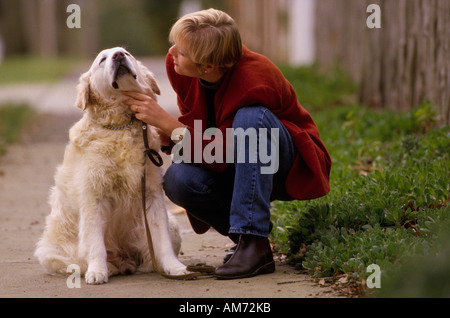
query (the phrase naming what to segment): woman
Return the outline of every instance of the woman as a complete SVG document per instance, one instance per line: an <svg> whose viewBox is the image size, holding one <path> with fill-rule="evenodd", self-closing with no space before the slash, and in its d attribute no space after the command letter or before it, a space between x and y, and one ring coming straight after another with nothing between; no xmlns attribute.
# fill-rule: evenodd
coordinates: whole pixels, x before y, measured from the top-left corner
<svg viewBox="0 0 450 318"><path fill-rule="evenodd" d="M224 264L216 269L215 276L220 279L242 278L274 272L275 267L268 237L271 229L270 214L270 201L275 200L300 200L313 199L327 194L329 190L330 157L319 136L317 128L309 114L299 103L292 87L275 65L262 55L252 52L242 45L238 29L232 18L221 10L209 9L186 15L177 21L171 29L169 40L173 45L167 54L166 63L168 77L177 96L181 116L177 120L166 112L149 96L132 92L123 92L130 98L127 102L138 119L159 128L163 144L185 152L178 161L170 166L164 176L164 188L169 199L186 209L193 228L200 235L211 227L237 243L231 257L224 258ZM207 136L205 130L214 127L219 129L214 131Z"/></svg>

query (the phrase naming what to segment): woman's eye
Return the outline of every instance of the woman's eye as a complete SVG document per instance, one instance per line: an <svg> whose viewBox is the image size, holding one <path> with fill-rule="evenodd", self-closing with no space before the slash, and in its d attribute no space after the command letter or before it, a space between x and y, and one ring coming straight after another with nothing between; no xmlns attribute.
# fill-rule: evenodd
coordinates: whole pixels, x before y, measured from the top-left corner
<svg viewBox="0 0 450 318"><path fill-rule="evenodd" d="M99 65L106 60L106 57L104 57L100 60Z"/></svg>

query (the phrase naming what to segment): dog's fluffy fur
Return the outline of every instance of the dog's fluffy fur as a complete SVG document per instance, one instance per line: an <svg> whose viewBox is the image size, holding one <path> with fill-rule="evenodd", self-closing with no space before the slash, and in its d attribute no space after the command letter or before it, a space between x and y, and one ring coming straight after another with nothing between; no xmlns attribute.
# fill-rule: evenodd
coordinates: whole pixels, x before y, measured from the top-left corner
<svg viewBox="0 0 450 318"><path fill-rule="evenodd" d="M51 190L50 198L51 212L47 218L44 233L37 245L35 255L49 274L65 274L69 264L78 264L87 284L99 284L107 282L110 275L152 271L153 267L145 232L141 197L141 180L144 160L146 163L146 192L147 216L152 234L156 261L165 273L179 275L187 273L186 267L177 258L181 241L174 218L166 212L162 183L162 171L144 157L141 125L136 121L129 127L117 130L108 129L104 126L120 127L130 122L132 112L123 102L127 97L122 94L122 90L143 92L153 97L159 93L159 88L151 72L123 48L115 48L101 51L89 70L80 77L76 106L86 111L82 119L69 130L70 141L66 148L63 163L57 169L54 186ZM148 132L150 147L159 151L159 139L153 128L149 127Z"/></svg>

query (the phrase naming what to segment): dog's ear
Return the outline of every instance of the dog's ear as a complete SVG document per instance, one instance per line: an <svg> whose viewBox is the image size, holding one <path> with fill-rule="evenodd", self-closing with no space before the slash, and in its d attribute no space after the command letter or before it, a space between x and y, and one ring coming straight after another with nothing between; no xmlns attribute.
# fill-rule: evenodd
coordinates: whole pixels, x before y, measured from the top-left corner
<svg viewBox="0 0 450 318"><path fill-rule="evenodd" d="M158 85L154 77L150 74L149 75L148 73L147 78L150 83L150 86L152 90L155 94L160 95L161 93Z"/></svg>
<svg viewBox="0 0 450 318"><path fill-rule="evenodd" d="M90 81L90 72L86 72L80 76L79 82L77 86L77 98L75 104L75 106L83 110L84 111L90 103L91 98Z"/></svg>
<svg viewBox="0 0 450 318"><path fill-rule="evenodd" d="M153 75L146 66L145 66L139 61L138 60L138 65L142 73L145 77L145 82L149 85L151 89L154 94L159 95L161 94L160 89Z"/></svg>

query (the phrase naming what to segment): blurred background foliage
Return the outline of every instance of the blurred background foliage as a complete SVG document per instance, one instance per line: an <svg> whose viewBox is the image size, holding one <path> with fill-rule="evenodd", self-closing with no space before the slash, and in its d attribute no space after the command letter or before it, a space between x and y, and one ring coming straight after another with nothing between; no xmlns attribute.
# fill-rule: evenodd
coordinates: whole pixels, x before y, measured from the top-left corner
<svg viewBox="0 0 450 318"><path fill-rule="evenodd" d="M51 58L65 56L90 57L102 49L115 46L124 46L138 56L159 55L164 55L169 47L168 36L170 28L183 11L192 8L211 7L224 8L224 0L204 0L199 2L195 1L171 0L164 1L156 0L22 0L15 1L0 0L0 35L2 39L3 54L7 56L22 55L34 55ZM79 4L81 11L81 28L67 28L66 21L71 12L65 12L70 4Z"/></svg>
<svg viewBox="0 0 450 318"><path fill-rule="evenodd" d="M137 55L161 55L166 53L169 47L168 39L168 32L178 16L181 0L162 1L128 0L130 1L112 0L104 0L99 2L99 13L100 47L105 48L119 45L124 46ZM113 20L109 17L115 17Z"/></svg>
<svg viewBox="0 0 450 318"><path fill-rule="evenodd" d="M114 46L124 46L136 56L161 56L166 54L169 44L167 39L170 28L178 17L190 12L212 7L224 10L232 16L238 25L244 44L253 51L263 54L276 63L294 66L316 63L321 72L333 71L336 65L349 74L351 80L357 84L356 101L372 108L382 109L387 108L398 111L410 110L426 100L434 104L439 115L438 125L450 124L450 18L450 2L446 0L356 0L149 0L0 0L0 61L5 57L30 55L42 58L73 57L90 59L102 49ZM372 3L380 7L381 29L372 29L367 26L366 21L369 17L367 9ZM78 4L81 11L81 28L68 28L66 22L70 14L67 9L70 4Z"/></svg>

